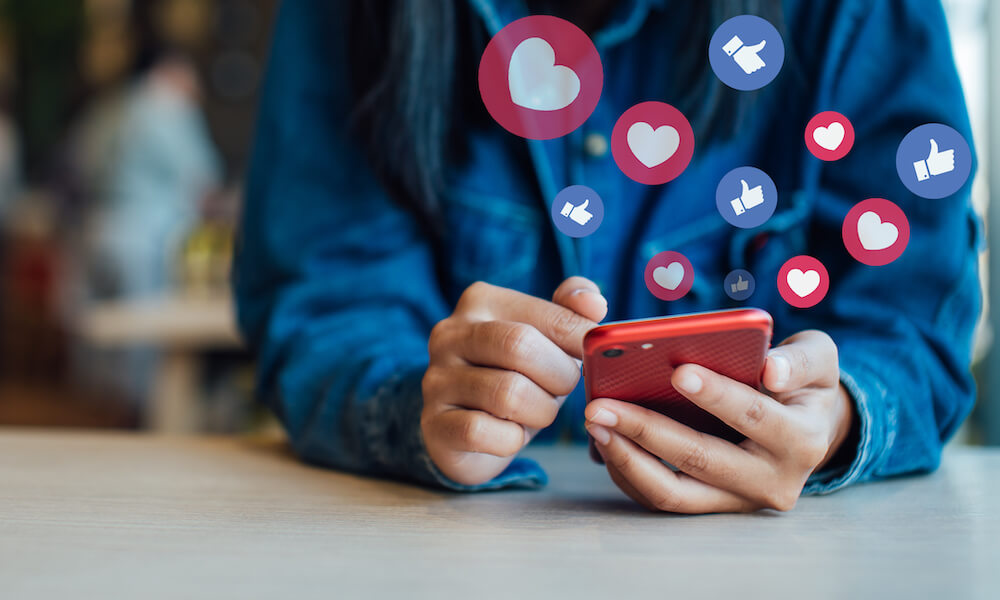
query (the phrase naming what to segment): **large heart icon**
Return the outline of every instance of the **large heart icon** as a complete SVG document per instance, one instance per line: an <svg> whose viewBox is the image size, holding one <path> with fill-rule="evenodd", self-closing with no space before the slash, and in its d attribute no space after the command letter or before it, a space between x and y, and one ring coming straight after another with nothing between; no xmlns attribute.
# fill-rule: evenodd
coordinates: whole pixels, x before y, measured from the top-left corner
<svg viewBox="0 0 1000 600"><path fill-rule="evenodd" d="M844 139L845 135L845 129L842 123L836 121L825 127L817 127L813 132L813 140L821 147L829 151L834 151L840 146Z"/></svg>
<svg viewBox="0 0 1000 600"><path fill-rule="evenodd" d="M815 270L809 270L804 272L799 269L791 269L788 273L786 278L789 288L798 296L804 298L812 293L819 287L820 281L820 274Z"/></svg>
<svg viewBox="0 0 1000 600"><path fill-rule="evenodd" d="M570 105L579 95L581 85L580 80L576 73L568 67L555 64L555 54L551 45L542 38L532 37L521 41L512 54L508 70L508 82L511 99L516 105L533 110L542 111L553 111L560 110Z"/></svg>
<svg viewBox="0 0 1000 600"><path fill-rule="evenodd" d="M681 284L685 274L684 266L679 262L672 262L667 267L659 266L654 269L652 276L655 283L665 289L673 291Z"/></svg>
<svg viewBox="0 0 1000 600"><path fill-rule="evenodd" d="M874 251L886 249L894 244L898 238L899 233L897 228L893 223L883 222L878 214L872 211L867 211L860 216L857 223L857 227L860 243L865 250Z"/></svg>
<svg viewBox="0 0 1000 600"><path fill-rule="evenodd" d="M667 161L678 149L680 142L679 132L674 127L667 125L662 125L654 130L649 123L638 121L629 126L626 137L629 148L637 159L648 168L653 168Z"/></svg>

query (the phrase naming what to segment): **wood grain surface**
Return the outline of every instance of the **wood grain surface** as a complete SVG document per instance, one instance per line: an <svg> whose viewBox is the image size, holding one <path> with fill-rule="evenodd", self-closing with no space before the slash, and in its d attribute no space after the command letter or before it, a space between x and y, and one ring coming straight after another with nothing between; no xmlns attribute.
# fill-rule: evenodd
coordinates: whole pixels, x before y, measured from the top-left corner
<svg viewBox="0 0 1000 600"><path fill-rule="evenodd" d="M1000 452L955 448L946 455L942 469L933 475L859 486L824 497L803 498L793 512L688 517L647 513L622 495L580 447L531 448L529 453L547 467L552 481L544 491L453 494L314 468L297 462L283 444L228 438L181 438L0 429L0 599L92 598L331 599L348 598L878 598L1000 598Z"/></svg>

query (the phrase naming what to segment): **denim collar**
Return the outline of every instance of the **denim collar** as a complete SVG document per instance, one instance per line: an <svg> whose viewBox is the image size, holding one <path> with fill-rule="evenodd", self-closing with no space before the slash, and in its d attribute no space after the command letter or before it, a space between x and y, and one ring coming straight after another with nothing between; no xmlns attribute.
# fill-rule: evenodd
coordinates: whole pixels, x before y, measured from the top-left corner
<svg viewBox="0 0 1000 600"><path fill-rule="evenodd" d="M610 22L594 34L593 39L596 47L600 50L616 45L634 36L642 26L650 10L654 8L663 9L667 0L625 0L613 12ZM494 35L507 24L519 18L530 15L525 0L468 0L484 21L491 35Z"/></svg>

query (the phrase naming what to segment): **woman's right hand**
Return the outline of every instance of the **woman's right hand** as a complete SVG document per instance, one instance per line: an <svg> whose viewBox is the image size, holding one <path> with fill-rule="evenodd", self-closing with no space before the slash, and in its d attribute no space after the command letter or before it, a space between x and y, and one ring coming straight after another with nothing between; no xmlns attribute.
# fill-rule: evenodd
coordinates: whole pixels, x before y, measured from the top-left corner
<svg viewBox="0 0 1000 600"><path fill-rule="evenodd" d="M596 285L583 277L570 277L559 286L550 302L512 290L477 281L466 289L451 316L438 323L431 332L429 343L430 363L422 381L423 401L421 427L428 454L443 475L458 483L469 485L484 483L501 473L538 430L552 424L566 395L572 391L579 381L583 336L607 314L607 303Z"/></svg>

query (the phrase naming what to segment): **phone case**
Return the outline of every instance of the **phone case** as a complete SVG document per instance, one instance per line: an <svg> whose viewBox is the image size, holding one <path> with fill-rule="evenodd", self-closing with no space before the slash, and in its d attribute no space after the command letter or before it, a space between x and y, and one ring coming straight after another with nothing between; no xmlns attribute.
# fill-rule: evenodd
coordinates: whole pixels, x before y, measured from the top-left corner
<svg viewBox="0 0 1000 600"><path fill-rule="evenodd" d="M773 327L770 314L758 309L737 309L708 313L700 313L655 319L605 324L590 331L584 339L584 373L587 403L596 398L606 397L635 403L664 414L695 429L735 442L742 440L743 436L712 415L693 404L676 391L670 383L673 370L681 364L694 363L751 386L758 387ZM607 350L622 351L619 356L604 356ZM591 455L600 460L591 440Z"/></svg>

